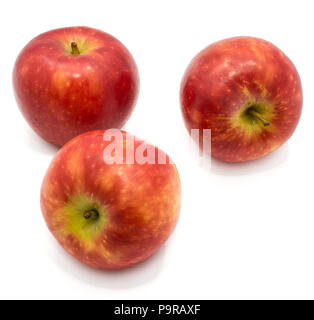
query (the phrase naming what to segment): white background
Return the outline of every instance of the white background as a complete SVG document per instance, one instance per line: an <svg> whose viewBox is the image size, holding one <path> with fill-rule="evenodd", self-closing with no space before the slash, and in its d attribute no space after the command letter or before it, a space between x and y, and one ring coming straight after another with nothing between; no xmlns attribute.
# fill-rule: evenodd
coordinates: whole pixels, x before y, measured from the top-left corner
<svg viewBox="0 0 314 320"><path fill-rule="evenodd" d="M0 64L1 122L0 193L1 197L0 218L0 298L144 299L159 298L167 299L276 298L314 298L313 138L314 107L310 97L313 92L314 50L313 34L314 26L312 1L182 1L139 1L133 0L91 1L11 1L0 1ZM97 271L76 261L60 248L46 227L39 208L39 195L42 179L56 149L36 136L25 122L16 104L12 89L12 71L15 59L26 43L40 33L56 28L83 25L97 28L112 34L125 44L133 55L138 65L141 82L140 94L136 108L125 128L132 133L163 148L177 164L182 182L182 210L177 228L167 244L152 258L131 269L114 272ZM304 92L303 113L298 127L290 141L271 155L256 161L240 164L226 164L213 161L211 171L204 168L190 149L179 106L179 88L182 75L193 56L210 43L225 38L239 35L257 36L273 42L287 54L295 64L301 76Z"/></svg>

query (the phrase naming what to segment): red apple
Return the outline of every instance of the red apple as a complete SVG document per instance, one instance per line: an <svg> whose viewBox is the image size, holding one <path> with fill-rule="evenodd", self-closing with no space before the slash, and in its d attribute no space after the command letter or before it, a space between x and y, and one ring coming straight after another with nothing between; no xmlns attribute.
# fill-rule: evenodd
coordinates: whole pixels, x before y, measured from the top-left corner
<svg viewBox="0 0 314 320"><path fill-rule="evenodd" d="M131 55L121 42L110 35L101 31L85 27L71 27L49 31L40 35L28 43L18 57L14 68L13 81L16 98L19 106L27 121L37 134L47 141L59 146L81 133L93 130L112 128L121 128L130 116L137 98L139 83L137 67Z"/></svg>
<svg viewBox="0 0 314 320"><path fill-rule="evenodd" d="M296 69L287 56L272 44L264 40L250 37L236 37L217 42L207 47L194 58L186 71L182 81L180 94L182 111L187 130L198 129L202 143L202 129L211 129L211 152L213 157L228 162L238 162L255 159L268 154L282 145L294 132L300 117L302 106L302 91L300 79Z"/></svg>
<svg viewBox="0 0 314 320"><path fill-rule="evenodd" d="M41 206L44 217L51 232L66 251L76 258L93 267L103 269L118 269L131 266L151 256L167 239L172 232L177 222L180 205L180 180L175 166L166 154L159 149L136 139L133 146L134 136L120 130L116 130L119 134L118 147L121 146L122 162L109 164L108 155L120 153L112 145L113 141L104 138L109 130L85 133L73 139L60 149L49 167L43 182L41 192ZM126 164L131 155L136 160L141 158L141 163ZM142 162L153 149L153 156Z"/></svg>

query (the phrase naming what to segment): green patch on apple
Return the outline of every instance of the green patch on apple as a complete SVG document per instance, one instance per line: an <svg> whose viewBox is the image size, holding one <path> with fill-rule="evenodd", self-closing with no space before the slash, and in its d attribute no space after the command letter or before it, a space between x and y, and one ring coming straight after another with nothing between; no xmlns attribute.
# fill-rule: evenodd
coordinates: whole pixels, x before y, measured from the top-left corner
<svg viewBox="0 0 314 320"><path fill-rule="evenodd" d="M244 110L241 115L242 122L245 124L253 126L259 125L258 126L266 127L270 125L270 120L273 116L272 112L272 108L269 102L265 101L249 101L244 108Z"/></svg>
<svg viewBox="0 0 314 320"><path fill-rule="evenodd" d="M96 238L100 235L104 228L108 220L105 207L101 205L90 197L83 194L79 194L69 199L69 200L65 207L64 212L68 219L68 225L70 232L74 234L78 238L82 240L90 240Z"/></svg>

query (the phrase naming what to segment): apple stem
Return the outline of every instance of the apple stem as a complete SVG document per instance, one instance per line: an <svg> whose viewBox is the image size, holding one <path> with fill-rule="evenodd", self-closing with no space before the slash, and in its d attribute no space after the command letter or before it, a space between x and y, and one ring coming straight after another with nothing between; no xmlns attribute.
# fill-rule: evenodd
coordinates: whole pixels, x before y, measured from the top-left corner
<svg viewBox="0 0 314 320"><path fill-rule="evenodd" d="M76 42L71 42L72 55L79 55L80 53L80 51L79 50Z"/></svg>
<svg viewBox="0 0 314 320"><path fill-rule="evenodd" d="M98 218L99 214L97 210L93 209L85 211L83 215L86 220L91 219L89 218L93 219L93 220Z"/></svg>
<svg viewBox="0 0 314 320"><path fill-rule="evenodd" d="M262 122L265 127L270 125L270 122L265 119L262 115L254 110L250 109L252 110L248 110L250 115L251 115L255 117Z"/></svg>

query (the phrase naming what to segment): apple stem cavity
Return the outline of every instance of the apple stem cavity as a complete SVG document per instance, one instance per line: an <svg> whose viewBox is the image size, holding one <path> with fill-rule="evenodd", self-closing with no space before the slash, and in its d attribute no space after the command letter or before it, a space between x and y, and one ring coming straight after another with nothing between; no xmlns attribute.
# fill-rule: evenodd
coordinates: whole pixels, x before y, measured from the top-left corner
<svg viewBox="0 0 314 320"><path fill-rule="evenodd" d="M95 220L99 217L99 214L97 210L93 209L85 211L83 215L86 220L90 219Z"/></svg>
<svg viewBox="0 0 314 320"><path fill-rule="evenodd" d="M72 55L79 55L80 53L80 51L79 50L76 42L71 42Z"/></svg>
<svg viewBox="0 0 314 320"><path fill-rule="evenodd" d="M270 125L270 122L265 119L260 113L252 109L249 109L248 112L250 115L256 118L261 121L261 122L264 126L265 127Z"/></svg>

